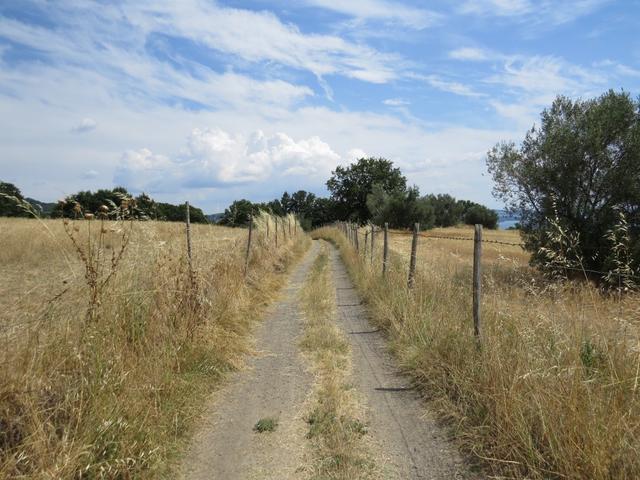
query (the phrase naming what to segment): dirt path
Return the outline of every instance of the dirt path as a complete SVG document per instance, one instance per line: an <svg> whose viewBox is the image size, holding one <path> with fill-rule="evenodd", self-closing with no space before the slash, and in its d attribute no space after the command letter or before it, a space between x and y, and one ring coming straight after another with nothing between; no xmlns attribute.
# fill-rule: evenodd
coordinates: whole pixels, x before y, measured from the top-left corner
<svg viewBox="0 0 640 480"><path fill-rule="evenodd" d="M320 248L320 242L314 241L311 249L292 274L281 298L256 332L256 348L259 354L250 360L248 368L231 376L226 385L213 399L181 467L180 478L191 480L218 480L297 479L305 476L300 469L306 461L308 425L304 422L313 376L300 353L299 343L304 326L298 302L298 293ZM331 265L337 305L337 324L345 333L351 345L352 380L364 405L371 452L385 479L474 479L444 432L426 412L421 400L406 378L399 374L387 350L384 337L370 326L365 310L336 249L329 245ZM278 426L274 432L259 434L252 430L256 422L265 416L278 418Z"/></svg>
<svg viewBox="0 0 640 480"><path fill-rule="evenodd" d="M375 330L369 322L364 308L337 250L332 246L330 251L334 282L336 290L338 325L345 331L351 344L354 383L367 404L367 425L373 441L386 458L384 471L392 478L405 479L461 479L472 478L456 449L447 438L446 433L426 411L416 391L412 389L410 380L400 374L387 350L386 342L381 333Z"/></svg>
<svg viewBox="0 0 640 480"><path fill-rule="evenodd" d="M260 354L250 360L248 369L238 372L230 377L227 384L212 402L205 417L206 421L200 428L182 465L181 478L192 480L296 479L296 469L302 464L306 430L302 410L312 379L299 353L299 337L303 328L298 306L298 291L305 279L308 271L318 253L319 246L314 242L313 246L292 274L279 302L275 305L256 333L256 349ZM258 420L267 417L278 418L278 426L274 432L258 434L252 430Z"/></svg>

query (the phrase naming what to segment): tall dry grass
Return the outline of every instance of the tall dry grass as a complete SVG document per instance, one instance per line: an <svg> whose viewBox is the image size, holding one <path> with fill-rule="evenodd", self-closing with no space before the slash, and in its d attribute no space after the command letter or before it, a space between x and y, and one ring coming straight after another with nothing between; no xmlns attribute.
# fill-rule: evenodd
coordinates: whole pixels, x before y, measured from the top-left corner
<svg viewBox="0 0 640 480"><path fill-rule="evenodd" d="M247 230L192 224L193 252L193 277L186 261L185 233L183 224L155 222L106 222L82 220L72 222L66 227L84 253L92 252L99 279L107 279L123 241L129 241L114 272L95 299L87 277L87 265L63 228L62 220L1 219L0 262L0 364L0 478L156 478L169 475L170 465L200 411L205 395L213 389L225 373L241 364L251 326L282 283L281 275L290 263L308 247L309 239L300 231L275 247L260 226L255 230L247 277L244 273ZM88 317L87 308L93 301L95 311Z"/></svg>
<svg viewBox="0 0 640 480"><path fill-rule="evenodd" d="M463 450L483 466L490 475L502 478L640 479L640 299L637 294L620 296L604 294L589 283L548 283L526 266L526 255L516 247L484 244L483 270L483 334L480 349L474 340L471 311L472 241L420 239L417 276L414 290L407 290L407 269L410 236L391 236L391 265L387 278L381 278L381 251L376 249L374 265L357 254L339 230L328 228L315 232L314 236L330 239L338 245L356 283L368 303L375 323L387 330L391 344L402 366L412 374L424 393L450 423ZM453 229L438 233L472 237L470 229ZM509 235L517 242L517 234L485 232L485 238Z"/></svg>

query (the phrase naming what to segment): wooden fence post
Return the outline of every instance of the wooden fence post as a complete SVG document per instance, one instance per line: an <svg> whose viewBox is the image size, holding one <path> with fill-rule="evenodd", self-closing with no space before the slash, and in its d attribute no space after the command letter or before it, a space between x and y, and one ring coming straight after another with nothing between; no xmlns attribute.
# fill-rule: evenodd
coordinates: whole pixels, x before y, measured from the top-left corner
<svg viewBox="0 0 640 480"><path fill-rule="evenodd" d="M386 221L384 225L383 246L383 264L382 271L384 277L386 275L388 259L388 224Z"/></svg>
<svg viewBox="0 0 640 480"><path fill-rule="evenodd" d="M246 276L248 269L249 259L252 240L253 218L250 214L249 219L249 226L248 237L246 253L245 258L245 268L244 272L245 276Z"/></svg>
<svg viewBox="0 0 640 480"><path fill-rule="evenodd" d="M289 237L293 236L292 235L291 224L291 220L289 214L287 217L288 229L289 233Z"/></svg>
<svg viewBox="0 0 640 480"><path fill-rule="evenodd" d="M286 243L287 239L285 225L284 218L283 216L281 223L282 226L283 242Z"/></svg>
<svg viewBox="0 0 640 480"><path fill-rule="evenodd" d="M185 204L186 208L186 226L187 248L187 253L189 265L190 270L192 267L192 244L191 239L190 216L190 208L188 200Z"/></svg>
<svg viewBox="0 0 640 480"><path fill-rule="evenodd" d="M274 216L274 223L275 225L274 230L275 244L276 250L278 247L278 227L277 216Z"/></svg>
<svg viewBox="0 0 640 480"><path fill-rule="evenodd" d="M266 236L267 240L269 237L269 227L270 221L269 223L269 218L270 217L266 216Z"/></svg>
<svg viewBox="0 0 640 480"><path fill-rule="evenodd" d="M354 235L356 252L359 253L359 238L358 227L356 224L354 227Z"/></svg>
<svg viewBox="0 0 640 480"><path fill-rule="evenodd" d="M414 228L412 241L412 245L410 261L408 281L408 287L411 288L413 287L415 275L416 265L417 251L418 239L419 227L419 223L415 223Z"/></svg>
<svg viewBox="0 0 640 480"><path fill-rule="evenodd" d="M481 267L482 245L482 224L475 224L474 241L473 279L473 310L474 332L475 337L479 340L481 335Z"/></svg>
<svg viewBox="0 0 640 480"><path fill-rule="evenodd" d="M370 261L371 265L373 265L374 255L374 243L375 231L375 227L372 223L371 228L371 248Z"/></svg>
<svg viewBox="0 0 640 480"><path fill-rule="evenodd" d="M368 242L368 238L369 232L368 230L366 231L365 232L364 247L363 251L363 255L366 261Z"/></svg>

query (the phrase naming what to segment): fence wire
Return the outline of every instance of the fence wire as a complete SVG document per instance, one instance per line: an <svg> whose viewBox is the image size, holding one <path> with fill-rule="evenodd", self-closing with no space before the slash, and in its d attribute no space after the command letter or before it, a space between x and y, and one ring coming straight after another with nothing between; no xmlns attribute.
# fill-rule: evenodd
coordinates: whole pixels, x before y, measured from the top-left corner
<svg viewBox="0 0 640 480"><path fill-rule="evenodd" d="M599 275L604 277L612 275L616 277L640 281L640 275L636 275L604 271L600 271L592 269L577 267L562 266L558 268L562 270L572 271L585 274L592 274ZM462 241L468 241L473 242L474 238L470 237L439 235L430 234L419 232L418 236L422 238L431 239L436 239ZM483 239L480 241L483 243L519 247L525 249L525 243L508 242L499 240ZM415 234L410 231L394 231L388 230L388 236L396 236L411 237ZM363 233L356 229L356 233L364 239L369 232ZM376 226L373 233L380 233L385 230Z"/></svg>

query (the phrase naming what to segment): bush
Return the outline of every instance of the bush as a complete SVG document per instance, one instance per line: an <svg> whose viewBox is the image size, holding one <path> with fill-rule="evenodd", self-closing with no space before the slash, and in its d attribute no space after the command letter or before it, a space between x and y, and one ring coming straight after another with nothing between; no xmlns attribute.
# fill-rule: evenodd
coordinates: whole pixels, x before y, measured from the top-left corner
<svg viewBox="0 0 640 480"><path fill-rule="evenodd" d="M482 224L484 228L492 229L496 229L498 225L498 216L496 212L482 205L472 205L466 212L464 216L464 223L468 225Z"/></svg>

